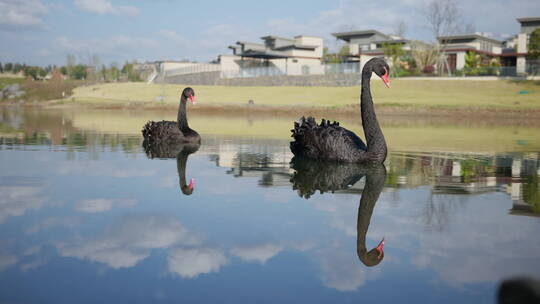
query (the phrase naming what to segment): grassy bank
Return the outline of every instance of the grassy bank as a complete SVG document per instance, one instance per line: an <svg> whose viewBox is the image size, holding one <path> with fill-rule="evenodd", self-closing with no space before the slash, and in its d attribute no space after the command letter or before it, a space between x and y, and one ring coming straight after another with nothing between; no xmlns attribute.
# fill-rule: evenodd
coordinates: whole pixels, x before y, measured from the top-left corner
<svg viewBox="0 0 540 304"><path fill-rule="evenodd" d="M17 102L21 101L28 102L41 102L53 100L58 100L73 93L72 90L85 82L79 81L36 81L28 80L23 78L5 77L0 77L0 89L12 84L20 84L22 90L25 94L17 98L10 100L0 98L0 102Z"/></svg>
<svg viewBox="0 0 540 304"><path fill-rule="evenodd" d="M375 102L381 107L404 107L416 109L489 109L512 110L540 110L540 82L499 80L493 81L471 80L415 80L397 79L393 81L391 89L385 88L380 80L374 79L372 83L372 92ZM197 94L197 100L203 105L245 105L252 99L256 105L280 107L285 106L300 106L337 108L359 103L359 87L256 87L192 86ZM121 104L139 102L151 105L176 105L181 91L186 85L127 83L115 83L81 87L75 88L72 100L76 103ZM158 101L158 96L164 96L163 101Z"/></svg>

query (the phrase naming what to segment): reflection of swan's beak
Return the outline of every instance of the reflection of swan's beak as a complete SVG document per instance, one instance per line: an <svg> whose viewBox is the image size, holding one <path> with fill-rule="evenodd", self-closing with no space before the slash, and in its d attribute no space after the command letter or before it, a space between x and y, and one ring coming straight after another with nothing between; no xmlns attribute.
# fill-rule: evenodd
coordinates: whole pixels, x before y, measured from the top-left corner
<svg viewBox="0 0 540 304"><path fill-rule="evenodd" d="M188 186L190 190L193 190L195 181L194 178L191 178Z"/></svg>
<svg viewBox="0 0 540 304"><path fill-rule="evenodd" d="M379 251L378 259L380 259L383 253L383 249L385 244L384 239L384 237L376 248L378 252Z"/></svg>

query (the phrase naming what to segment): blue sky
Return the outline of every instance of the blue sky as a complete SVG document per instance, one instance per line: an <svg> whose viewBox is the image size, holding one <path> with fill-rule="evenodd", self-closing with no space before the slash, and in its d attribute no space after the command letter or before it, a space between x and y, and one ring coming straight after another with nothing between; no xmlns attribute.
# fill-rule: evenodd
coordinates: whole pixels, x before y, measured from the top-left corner
<svg viewBox="0 0 540 304"><path fill-rule="evenodd" d="M120 64L127 60L173 60L186 59L204 62L216 59L218 55L231 53L227 47L239 40L258 41L260 37L270 34L291 37L302 34L325 37L325 43L331 50L340 46L329 33L338 31L374 29L390 34L401 20L407 24L406 38L430 40L431 35L421 12L430 0L363 1L357 0L329 1L318 0L274 1L258 1L232 0L228 1L122 0L0 0L0 62L22 62L39 65L64 64L67 54L75 54L80 62L87 63L92 55L97 55L106 65L115 62ZM514 34L519 31L518 17L540 16L540 0L481 0L477 1L455 0L459 7L463 24L473 24L476 31L489 33L497 37Z"/></svg>

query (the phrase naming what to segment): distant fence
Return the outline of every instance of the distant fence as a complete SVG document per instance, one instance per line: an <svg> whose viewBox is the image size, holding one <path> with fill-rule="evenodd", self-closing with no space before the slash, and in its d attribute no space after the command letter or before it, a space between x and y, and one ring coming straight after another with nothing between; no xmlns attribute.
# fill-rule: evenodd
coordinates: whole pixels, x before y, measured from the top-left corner
<svg viewBox="0 0 540 304"><path fill-rule="evenodd" d="M350 74L359 73L359 63L355 62L350 62L348 63L327 64L315 65L304 65L300 66L296 65L281 67L272 66L264 67L260 67L242 68L238 70L226 71L221 71L221 77L226 79L235 78L249 78L256 77L279 76L304 76L317 75L340 74Z"/></svg>
<svg viewBox="0 0 540 304"><path fill-rule="evenodd" d="M220 64L196 64L186 67L168 70L163 73L163 78L187 79L183 76L189 76L195 80L203 76L212 78L211 82L216 82L216 77L220 79L235 79L286 76L315 76L319 77L327 75L356 74L360 74L360 64L357 62L347 62L343 63L312 65L269 66L240 68L239 70L222 70ZM420 74L412 72L395 71L395 77L420 76L438 76L449 77L484 76L513 77L517 75L516 66L510 67L506 67L487 67L465 68L460 70L452 71L450 75L446 72L441 74ZM527 61L526 73L530 75L540 75L540 61Z"/></svg>
<svg viewBox="0 0 540 304"><path fill-rule="evenodd" d="M476 67L472 68L466 67L461 70L454 71L452 76L501 76L508 77L517 76L517 70L515 66L505 67L507 66L495 67L491 67Z"/></svg>
<svg viewBox="0 0 540 304"><path fill-rule="evenodd" d="M329 64L313 65L304 65L300 66L296 65L281 67L272 66L264 67L258 67L242 68L238 70L222 70L220 64L196 64L191 66L168 70L163 73L163 77L170 77L182 75L203 73L212 72L220 72L220 77L228 79L233 78L247 78L273 76L280 76L287 75L291 76L298 75L306 76L313 75L340 74L350 74L359 73L359 64L354 62L348 63Z"/></svg>
<svg viewBox="0 0 540 304"><path fill-rule="evenodd" d="M195 65L180 68L172 69L168 70L164 72L164 76L167 77L175 76L180 75L193 74L209 72L217 72L221 71L221 65L219 64L193 64Z"/></svg>
<svg viewBox="0 0 540 304"><path fill-rule="evenodd" d="M526 73L529 75L540 75L540 60L527 60L526 69Z"/></svg>

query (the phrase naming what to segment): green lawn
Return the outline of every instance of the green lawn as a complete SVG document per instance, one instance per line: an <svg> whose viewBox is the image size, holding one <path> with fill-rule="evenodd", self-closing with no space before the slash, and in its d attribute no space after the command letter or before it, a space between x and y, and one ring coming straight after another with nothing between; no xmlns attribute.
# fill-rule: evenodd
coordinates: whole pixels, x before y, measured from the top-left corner
<svg viewBox="0 0 540 304"><path fill-rule="evenodd" d="M16 83L22 84L23 83L25 79L23 78L18 78L4 77L0 77L0 89L3 89L5 86Z"/></svg>
<svg viewBox="0 0 540 304"><path fill-rule="evenodd" d="M492 108L533 109L540 109L540 82L536 81L478 80L415 80L397 79L393 81L390 89L385 88L380 80L372 79L372 94L376 103L380 105L429 108ZM251 98L257 105L278 106L287 105L337 107L358 103L360 90L358 86L352 87L250 87L226 86L201 86L195 85L196 97L201 104L224 104L245 105ZM156 97L163 95L165 104L176 104L180 94L185 85L130 83L110 83L75 88L73 96L77 102L118 103L135 102L146 102L157 103Z"/></svg>

